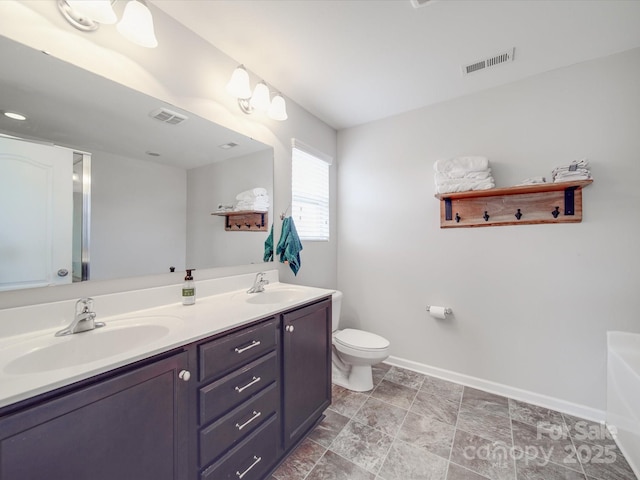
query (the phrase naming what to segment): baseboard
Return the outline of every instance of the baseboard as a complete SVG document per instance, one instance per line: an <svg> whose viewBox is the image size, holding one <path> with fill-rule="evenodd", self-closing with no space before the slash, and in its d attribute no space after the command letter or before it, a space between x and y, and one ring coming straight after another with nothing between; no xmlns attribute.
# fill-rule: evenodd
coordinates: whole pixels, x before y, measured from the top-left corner
<svg viewBox="0 0 640 480"><path fill-rule="evenodd" d="M390 356L384 363L403 368L464 385L532 404L596 422L604 422L606 417L605 411L529 391L506 385L420 363L393 356Z"/></svg>

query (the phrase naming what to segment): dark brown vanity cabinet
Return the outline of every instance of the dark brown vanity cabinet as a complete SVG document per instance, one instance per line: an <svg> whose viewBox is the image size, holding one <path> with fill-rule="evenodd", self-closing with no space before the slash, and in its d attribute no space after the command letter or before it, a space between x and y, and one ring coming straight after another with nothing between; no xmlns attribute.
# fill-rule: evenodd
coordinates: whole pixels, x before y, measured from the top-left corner
<svg viewBox="0 0 640 480"><path fill-rule="evenodd" d="M0 480L63 479L94 480L264 480L303 437L320 419L325 408L331 403L331 299L327 298L185 346L180 349L121 368L0 410Z"/></svg>
<svg viewBox="0 0 640 480"><path fill-rule="evenodd" d="M320 302L282 315L283 335L283 417L284 447L288 450L314 425L331 402L331 301L327 299Z"/></svg>
<svg viewBox="0 0 640 480"><path fill-rule="evenodd" d="M271 470L282 453L280 437L280 322L276 317L210 341L198 345L198 366L197 405L198 467L199 477L203 479L231 479L260 480Z"/></svg>
<svg viewBox="0 0 640 480"><path fill-rule="evenodd" d="M234 479L259 480L265 478L284 457L320 419L331 400L331 300L326 299L282 314L214 340L201 343L198 348L199 378L201 382L197 385L198 407L198 471L202 480Z"/></svg>
<svg viewBox="0 0 640 480"><path fill-rule="evenodd" d="M127 479L148 480L186 479L186 451L188 439L186 411L187 383L180 378L187 366L187 353L180 353L87 386L5 416L0 417L0 480L56 479L101 480Z"/></svg>

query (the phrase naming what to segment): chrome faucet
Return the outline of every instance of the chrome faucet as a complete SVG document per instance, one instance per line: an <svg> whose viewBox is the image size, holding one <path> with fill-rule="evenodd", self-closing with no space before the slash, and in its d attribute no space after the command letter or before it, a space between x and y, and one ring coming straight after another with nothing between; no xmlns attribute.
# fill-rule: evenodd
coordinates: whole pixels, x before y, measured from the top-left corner
<svg viewBox="0 0 640 480"><path fill-rule="evenodd" d="M94 300L91 298L82 298L76 302L74 319L68 327L56 333L55 336L64 336L82 332L105 326L105 322L95 322L96 314L93 310L93 304Z"/></svg>
<svg viewBox="0 0 640 480"><path fill-rule="evenodd" d="M261 272L257 274L253 285L247 292L249 294L255 293L259 293L264 291L264 286L270 283L269 282L269 281L264 278L266 274L263 272Z"/></svg>

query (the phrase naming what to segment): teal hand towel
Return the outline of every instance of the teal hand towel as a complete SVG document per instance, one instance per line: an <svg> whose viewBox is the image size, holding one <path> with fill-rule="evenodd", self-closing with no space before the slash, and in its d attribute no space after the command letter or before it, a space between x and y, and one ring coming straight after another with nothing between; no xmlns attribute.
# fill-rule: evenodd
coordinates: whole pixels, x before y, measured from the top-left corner
<svg viewBox="0 0 640 480"><path fill-rule="evenodd" d="M302 251L303 247L301 243L293 220L290 216L283 220L281 236L276 250L276 254L280 255L280 262L283 263L287 262L296 276L301 266L300 252Z"/></svg>
<svg viewBox="0 0 640 480"><path fill-rule="evenodd" d="M264 253L263 260L264 262L268 262L273 260L274 253L273 248L273 223L271 226L270 232L264 244Z"/></svg>

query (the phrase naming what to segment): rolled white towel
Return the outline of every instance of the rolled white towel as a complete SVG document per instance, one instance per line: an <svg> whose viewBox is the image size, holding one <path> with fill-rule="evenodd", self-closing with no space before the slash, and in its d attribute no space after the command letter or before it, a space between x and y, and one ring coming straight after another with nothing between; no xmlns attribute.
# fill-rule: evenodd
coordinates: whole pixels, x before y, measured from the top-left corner
<svg viewBox="0 0 640 480"><path fill-rule="evenodd" d="M489 167L489 161L487 157L479 156L463 156L450 159L441 159L436 161L433 167L436 172L448 175L449 177L456 178L462 177L469 172L475 172L486 171Z"/></svg>

